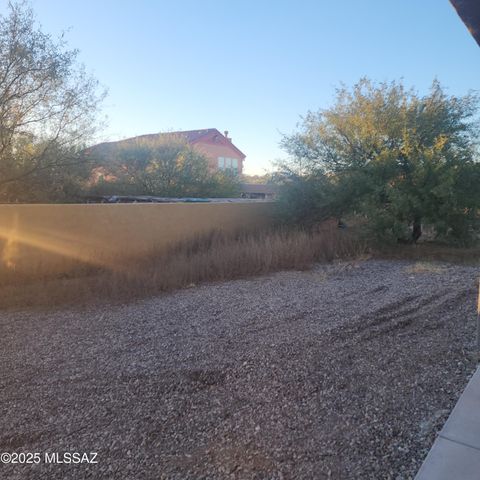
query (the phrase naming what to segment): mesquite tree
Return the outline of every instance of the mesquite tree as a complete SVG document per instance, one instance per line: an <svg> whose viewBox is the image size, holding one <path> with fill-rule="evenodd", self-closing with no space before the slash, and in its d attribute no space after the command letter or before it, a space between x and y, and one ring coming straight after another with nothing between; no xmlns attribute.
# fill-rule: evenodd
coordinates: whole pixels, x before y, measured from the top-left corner
<svg viewBox="0 0 480 480"><path fill-rule="evenodd" d="M447 95L438 82L433 82L430 90L424 97L396 82L375 84L367 79L363 79L351 89L342 88L337 91L336 101L331 108L308 114L303 120L300 131L283 139L283 147L292 155L287 165L291 181L285 184L296 187L288 189L288 203L294 208L297 202L307 206L302 209L303 216L314 215L314 208L307 212L309 201L295 192L303 192L301 185L306 182L310 191L318 178L318 186L325 194L317 195L311 205L316 205L320 197L323 214L355 213L366 219L368 225L378 238L415 242L422 234L422 225L432 225L438 237L459 241L475 238L480 204L480 167L477 153L478 127L475 118L478 107L478 97L472 93L462 97Z"/></svg>
<svg viewBox="0 0 480 480"><path fill-rule="evenodd" d="M37 188L61 188L66 176L74 175L81 159L78 153L80 148L95 131L98 126L97 117L99 104L105 93L99 91L98 82L86 73L84 67L78 63L78 52L68 48L63 38L55 39L41 31L37 25L32 11L26 3L10 3L8 15L0 17L0 201L35 198L37 193L33 191Z"/></svg>

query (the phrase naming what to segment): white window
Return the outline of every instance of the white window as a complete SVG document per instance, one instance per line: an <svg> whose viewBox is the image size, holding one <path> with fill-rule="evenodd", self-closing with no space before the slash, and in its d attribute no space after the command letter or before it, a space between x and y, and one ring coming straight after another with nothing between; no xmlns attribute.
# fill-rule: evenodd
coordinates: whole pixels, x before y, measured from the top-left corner
<svg viewBox="0 0 480 480"><path fill-rule="evenodd" d="M235 172L236 174L238 171L238 166L239 162L238 159L234 158L226 157L218 157L218 166L219 170L231 170Z"/></svg>

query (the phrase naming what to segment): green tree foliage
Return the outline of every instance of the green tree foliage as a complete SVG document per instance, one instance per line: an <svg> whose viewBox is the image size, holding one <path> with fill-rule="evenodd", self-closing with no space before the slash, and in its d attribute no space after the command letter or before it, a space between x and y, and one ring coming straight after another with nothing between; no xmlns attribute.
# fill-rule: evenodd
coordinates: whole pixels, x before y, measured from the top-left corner
<svg viewBox="0 0 480 480"><path fill-rule="evenodd" d="M0 17L0 201L44 201L64 198L78 188L78 176L87 172L79 164L81 147L95 131L98 125L96 120L99 105L104 93L98 93L98 85L77 62L77 51L68 49L63 38L56 40L44 33L37 27L32 10L24 3L9 3L9 14Z"/></svg>
<svg viewBox="0 0 480 480"><path fill-rule="evenodd" d="M266 173L262 175L254 175L242 174L241 177L242 182L246 183L247 184L270 184L274 183L273 173Z"/></svg>
<svg viewBox="0 0 480 480"><path fill-rule="evenodd" d="M229 197L239 195L239 184L236 176L227 172L220 172L212 173L209 169L207 159L188 145L185 140L178 136L172 135L162 135L154 138L138 138L120 143L111 151L104 155L100 152L95 159L104 178L92 186L91 193L106 194L149 195L167 197Z"/></svg>
<svg viewBox="0 0 480 480"><path fill-rule="evenodd" d="M422 225L433 225L438 238L459 242L465 242L474 238L478 229L478 216L480 204L480 169L477 160L478 129L475 119L479 99L473 93L462 97L447 95L438 82L434 81L428 94L423 97L398 82L375 84L367 79L363 79L351 89L343 88L337 90L336 102L331 108L308 114L303 120L300 131L283 139L283 146L292 159L284 165L285 202L291 215L300 220L350 213L361 214L377 237L385 240L416 241L422 233Z"/></svg>

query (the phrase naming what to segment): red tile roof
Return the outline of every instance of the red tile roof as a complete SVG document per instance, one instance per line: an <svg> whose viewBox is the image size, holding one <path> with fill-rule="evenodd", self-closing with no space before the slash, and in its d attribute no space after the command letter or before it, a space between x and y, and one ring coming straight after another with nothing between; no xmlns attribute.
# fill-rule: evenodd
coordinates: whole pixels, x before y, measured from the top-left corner
<svg viewBox="0 0 480 480"><path fill-rule="evenodd" d="M88 148L87 151L105 152L117 147L120 145L125 144L139 140L154 140L162 136L181 136L189 143L193 143L210 134L215 133L225 138L226 137L215 128L208 128L210 129L205 129L185 131L163 132L161 133L147 134L129 138L122 140L102 143ZM232 148L236 150L241 155L245 158L245 154L239 150L236 146L231 143Z"/></svg>
<svg viewBox="0 0 480 480"><path fill-rule="evenodd" d="M213 128L209 129L206 129L186 131L182 131L170 132L171 135L180 135L186 138L188 142L193 142L211 133L215 132L220 134L220 133L217 129Z"/></svg>

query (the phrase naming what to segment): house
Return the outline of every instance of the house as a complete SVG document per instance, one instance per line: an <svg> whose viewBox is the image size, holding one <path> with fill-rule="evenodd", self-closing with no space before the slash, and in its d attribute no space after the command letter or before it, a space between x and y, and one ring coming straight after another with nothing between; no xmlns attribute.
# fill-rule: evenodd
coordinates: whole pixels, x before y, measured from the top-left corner
<svg viewBox="0 0 480 480"><path fill-rule="evenodd" d="M228 135L228 130L221 134L216 128L199 130L172 132L171 135L180 136L184 138L193 148L204 155L208 160L209 166L212 171L223 170L229 170L235 173L241 174L243 170L243 165L246 155L241 151L232 143L232 139Z"/></svg>
<svg viewBox="0 0 480 480"><path fill-rule="evenodd" d="M155 140L160 139L167 136L180 138L184 140L194 149L206 157L210 171L231 171L237 174L241 174L243 170L243 165L246 155L241 151L232 143L232 139L228 135L228 130L223 133L214 128L200 130L182 131L143 135L127 139L114 142L107 142L96 145L88 149L89 154L96 154L106 157L114 155L117 150L132 143L139 141L155 142Z"/></svg>

